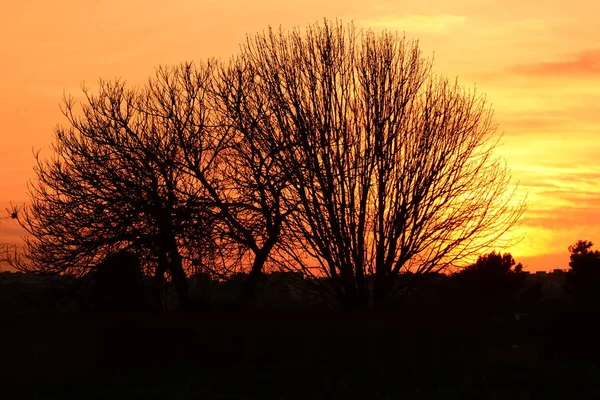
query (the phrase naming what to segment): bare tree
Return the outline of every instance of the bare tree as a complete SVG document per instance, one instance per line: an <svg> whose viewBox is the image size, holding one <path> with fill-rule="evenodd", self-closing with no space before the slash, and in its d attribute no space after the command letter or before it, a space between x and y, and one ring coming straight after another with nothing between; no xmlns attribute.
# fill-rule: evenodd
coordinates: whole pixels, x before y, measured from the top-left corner
<svg viewBox="0 0 600 400"><path fill-rule="evenodd" d="M282 197L287 182L263 144L246 131L238 129L229 112L240 94L236 79L223 65L209 62L198 67L190 63L172 67L161 67L144 88L128 89L123 82L101 82L99 95L93 96L85 89L87 103L82 108L83 116L77 117L72 99L65 100L65 113L72 127L57 129L53 160L43 160L38 157L37 178L30 191L32 204L21 213L20 220L30 235L26 240L26 256L32 262L21 264L21 268L37 272L87 271L115 250L133 249L152 266L158 286L166 272L170 274L181 302L188 299L183 260L223 278L240 271L249 272L239 300L244 304L251 301L272 249L281 237L282 224L293 209L286 206Z"/></svg>
<svg viewBox="0 0 600 400"><path fill-rule="evenodd" d="M135 251L154 273L157 291L167 272L171 276L181 304L187 303L188 295L183 259L187 252L195 257L209 237L212 223L201 189L180 167L184 156L179 145L178 131L182 129L192 130L201 136L206 116L199 101L212 72L210 64L188 76L194 82L186 87L178 86L176 92L178 108L190 113L185 127L175 126L171 116L155 112L163 100L152 89L152 83L166 78L160 70L147 88L128 89L123 81L101 81L98 94L94 95L84 87L86 101L78 111L73 98L65 98L63 111L70 125L56 127L52 157L44 159L37 154L36 180L30 184L30 204L17 216L29 235L25 238L24 263L17 263L20 268L35 273L68 273L85 274L107 256L118 250L129 249Z"/></svg>
<svg viewBox="0 0 600 400"><path fill-rule="evenodd" d="M238 130L262 143L277 160L276 168L284 172L291 184L286 187L286 201L297 202L299 211L288 218L291 239L279 251L296 262L304 273L328 276L333 294L347 307L381 306L397 288L397 278L403 271L411 271L415 277L427 272L442 271L492 247L501 247L499 239L521 219L525 205L509 187L510 173L504 162L493 154L498 141L485 98L433 74L431 62L423 58L417 44L392 33L357 32L353 27L325 21L300 32L269 31L249 38L233 65L242 89L229 110Z"/></svg>
<svg viewBox="0 0 600 400"><path fill-rule="evenodd" d="M11 261L19 257L19 248L16 244L12 243L0 243L0 272L2 272L3 268L11 265ZM12 206L6 209L7 213L5 216L0 216L0 227L4 226L4 221L8 219L17 219L17 214L21 208L20 206Z"/></svg>
<svg viewBox="0 0 600 400"><path fill-rule="evenodd" d="M296 207L285 200L285 192L289 184L289 178L276 162L276 153L281 150L264 141L262 136L255 135L251 125L254 121L238 120L236 110L243 104L247 82L238 73L238 67L233 60L231 65L220 65L213 81L209 103L215 122L209 131L215 145L210 149L198 142L198 133L190 130L179 130L180 144L186 161L182 168L197 180L203 189L214 210L214 218L218 223L216 233L222 246L235 246L238 250L239 258L235 259L238 269L248 273L238 300L242 304L249 304L253 299L260 277L264 271L274 247L283 237L282 229L285 221ZM186 118L185 113L179 112L177 101L163 102L164 112L169 112L176 126L181 125ZM174 99L166 94L172 91L173 81L158 89L163 91L162 99ZM186 81L187 71L181 70L177 78Z"/></svg>

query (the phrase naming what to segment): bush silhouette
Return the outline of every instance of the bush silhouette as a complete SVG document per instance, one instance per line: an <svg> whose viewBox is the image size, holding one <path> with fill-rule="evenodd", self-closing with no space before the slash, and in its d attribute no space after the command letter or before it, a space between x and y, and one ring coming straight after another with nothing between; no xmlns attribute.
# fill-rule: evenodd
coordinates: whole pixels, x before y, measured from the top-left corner
<svg viewBox="0 0 600 400"><path fill-rule="evenodd" d="M454 276L457 287L456 295L463 304L472 307L480 307L492 311L508 311L514 309L517 305L517 294L523 285L526 275L522 270L522 264L517 264L510 253L503 254L492 252L484 256L480 256L476 262L458 273Z"/></svg>
<svg viewBox="0 0 600 400"><path fill-rule="evenodd" d="M143 302L143 294L144 294L142 282L143 275L139 258L134 254L128 251L120 251L106 257L97 267L95 271L91 274L91 284L89 298L89 307L94 310L109 311L129 310L142 308Z"/></svg>
<svg viewBox="0 0 600 400"><path fill-rule="evenodd" d="M569 263L570 269L567 274L566 290L573 296L579 307L589 308L588 307L596 308L600 303L600 293L597 292L600 287L600 251L591 249L593 245L592 241L578 240L575 245L569 246L570 256L570 261Z"/></svg>

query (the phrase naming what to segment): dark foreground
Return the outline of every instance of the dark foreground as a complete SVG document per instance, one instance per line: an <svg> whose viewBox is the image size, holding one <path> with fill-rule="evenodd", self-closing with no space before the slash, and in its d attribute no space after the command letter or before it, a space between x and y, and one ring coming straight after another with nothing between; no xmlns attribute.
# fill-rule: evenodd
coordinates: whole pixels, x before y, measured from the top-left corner
<svg viewBox="0 0 600 400"><path fill-rule="evenodd" d="M232 311L177 314L79 314L3 316L0 328L2 398L34 399L69 398L92 399L125 398L154 399L291 399L469 399L600 398L600 327L596 327L598 316L587 314L515 316L434 315L425 313L371 314L321 312L237 312Z"/></svg>

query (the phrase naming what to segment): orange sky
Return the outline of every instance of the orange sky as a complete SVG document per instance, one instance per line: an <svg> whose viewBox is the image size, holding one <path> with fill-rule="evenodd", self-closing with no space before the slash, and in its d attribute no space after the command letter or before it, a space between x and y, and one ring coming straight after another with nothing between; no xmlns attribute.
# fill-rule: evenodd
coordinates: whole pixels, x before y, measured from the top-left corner
<svg viewBox="0 0 600 400"><path fill-rule="evenodd" d="M151 0L105 0L97 2L74 0L22 0L3 3L0 18L0 138L0 211L11 201L18 203L26 201L26 182L32 175L33 149L48 149L56 123L65 122L58 108L63 92L78 94L83 81L92 85L100 78L122 77L132 84L142 84L159 64L171 64L210 57L227 57L235 52L247 33L255 33L271 25L289 28L319 21L324 17L356 22L357 26L404 31L407 37L418 39L426 56L435 54L436 70L452 78L458 76L462 84L469 87L476 83L479 91L486 93L495 110L495 119L504 135L499 151L508 161L514 177L529 194L527 219L520 229L527 237L510 252L531 270L568 267L568 246L580 238L600 242L600 151L600 33L597 28L600 3L595 0L475 0L463 1L441 0L326 0L295 1L239 0L179 0L171 2ZM19 231L9 222L0 228L0 241L15 241Z"/></svg>

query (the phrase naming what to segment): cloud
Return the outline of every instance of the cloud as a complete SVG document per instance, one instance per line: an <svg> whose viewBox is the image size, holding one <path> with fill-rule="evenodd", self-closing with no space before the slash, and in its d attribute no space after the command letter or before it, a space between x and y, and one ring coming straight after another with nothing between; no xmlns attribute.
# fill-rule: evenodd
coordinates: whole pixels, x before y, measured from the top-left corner
<svg viewBox="0 0 600 400"><path fill-rule="evenodd" d="M516 65L509 68L509 72L520 75L535 76L581 76L583 77L596 76L600 77L600 48L583 51L567 60L548 62L542 62Z"/></svg>
<svg viewBox="0 0 600 400"><path fill-rule="evenodd" d="M363 20L362 23L373 28L381 28L393 30L400 30L408 32L443 33L457 26L464 24L468 20L466 16L455 15L451 14L434 14L430 15L422 14L408 14L404 15L389 15L368 20Z"/></svg>
<svg viewBox="0 0 600 400"><path fill-rule="evenodd" d="M597 208L585 203L583 207L564 207L559 209L544 211L532 210L528 210L524 224L527 228L543 228L555 231L564 230L566 226L570 229L575 229L589 227L596 224L599 218Z"/></svg>
<svg viewBox="0 0 600 400"><path fill-rule="evenodd" d="M516 134L522 136L533 134L539 139L565 142L565 133L569 133L571 139L584 140L588 143L600 144L598 129L600 125L600 117L597 104L600 103L600 96L569 95L569 99L565 100L561 108L553 99L548 100L546 96L546 103L542 103L538 108L519 108L518 104L511 108L503 106L496 117L496 121L499 125L500 131L506 134ZM540 102L544 101L540 93Z"/></svg>
<svg viewBox="0 0 600 400"><path fill-rule="evenodd" d="M550 132L559 132L562 136L566 128L572 128L572 120L566 116L552 114L546 111L542 112L534 110L530 112L519 112L505 113L502 119L498 118L496 120L499 124L500 130L506 134L517 134L521 135L524 132L542 132L547 135Z"/></svg>
<svg viewBox="0 0 600 400"><path fill-rule="evenodd" d="M515 19L514 18L498 20L494 21L494 16L488 16L488 20L484 21L486 24L481 26L481 34L486 36L497 37L515 36L527 34L542 34L547 35L550 29L556 29L572 21L572 18L558 17L549 17L547 16L542 18L538 17Z"/></svg>
<svg viewBox="0 0 600 400"><path fill-rule="evenodd" d="M521 180L523 189L528 191L530 196L530 208L540 211L551 211L557 215L563 213L569 208L576 207L588 207L596 210L600 205L600 192L597 187L600 181L600 176L594 173L586 174L573 174L567 173L550 175L541 170L537 173L531 174L521 174L520 178L529 178Z"/></svg>

